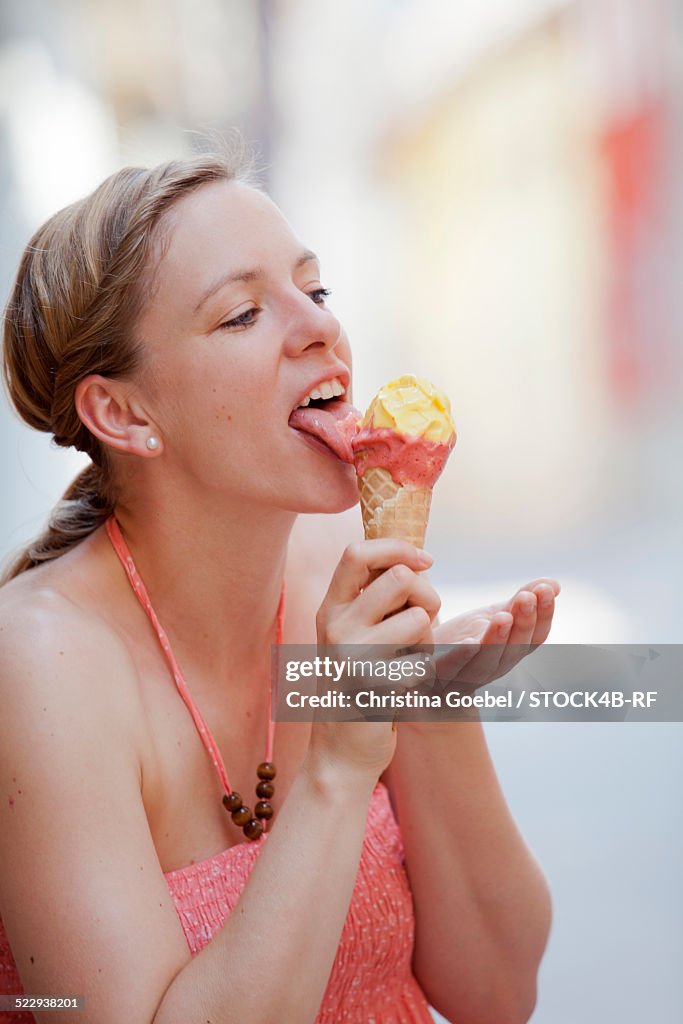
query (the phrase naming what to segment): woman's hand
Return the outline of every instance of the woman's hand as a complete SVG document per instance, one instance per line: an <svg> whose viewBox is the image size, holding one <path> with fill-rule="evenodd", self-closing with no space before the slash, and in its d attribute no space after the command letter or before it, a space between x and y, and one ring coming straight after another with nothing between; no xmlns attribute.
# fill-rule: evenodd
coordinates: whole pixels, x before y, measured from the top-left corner
<svg viewBox="0 0 683 1024"><path fill-rule="evenodd" d="M347 546L337 567L316 619L318 644L344 644L385 645L396 650L422 642L440 608L440 599L427 579L418 574L432 566L432 557L408 543L397 539L379 539L357 542Z"/></svg>
<svg viewBox="0 0 683 1024"><path fill-rule="evenodd" d="M555 599L560 592L560 585L555 579L539 578L519 589L511 599L489 605L453 618L433 629L434 643L459 645L454 650L435 658L438 678L465 685L472 690L479 688L506 674L528 654L545 641L550 631L555 608Z"/></svg>
<svg viewBox="0 0 683 1024"><path fill-rule="evenodd" d="M318 644L343 650L349 645L371 649L366 657L390 657L408 647L433 642L431 624L438 613L440 601L429 581L420 574L432 564L431 557L407 542L396 539L378 539L351 544L346 549L337 567L316 619ZM309 755L379 776L393 757L396 739L391 722L313 722ZM371 650L378 644L383 648L380 654ZM344 652L352 657L359 652L352 649Z"/></svg>

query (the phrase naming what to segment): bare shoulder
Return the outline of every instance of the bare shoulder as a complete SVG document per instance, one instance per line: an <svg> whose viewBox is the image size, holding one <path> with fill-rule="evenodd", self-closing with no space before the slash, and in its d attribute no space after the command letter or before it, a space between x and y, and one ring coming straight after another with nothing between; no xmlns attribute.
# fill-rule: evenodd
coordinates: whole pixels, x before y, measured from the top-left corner
<svg viewBox="0 0 683 1024"><path fill-rule="evenodd" d="M60 707L77 706L80 715L101 714L103 710L116 711L119 718L137 697L136 670L125 644L97 610L95 601L90 607L72 600L47 577L39 575L32 579L30 571L0 589L0 698L6 713L10 708L18 715L22 708L33 711L40 701L59 702ZM114 678L118 685L108 687L105 680ZM64 714L53 707L52 713Z"/></svg>
<svg viewBox="0 0 683 1024"><path fill-rule="evenodd" d="M293 529L289 546L286 577L287 599L286 639L292 643L315 643L315 615L324 598L336 567L347 545L363 538L363 533L360 514L356 506L344 512L334 515L300 515Z"/></svg>
<svg viewBox="0 0 683 1024"><path fill-rule="evenodd" d="M0 590L0 859L0 913L25 991L84 993L87 1009L78 1013L79 1024L112 1024L120 1020L150 1021L170 981L190 958L158 860L143 804L136 672L124 643L101 616L44 582L46 576L28 574ZM120 977L130 980L122 990ZM65 1013L65 1024L76 1017Z"/></svg>
<svg viewBox="0 0 683 1024"><path fill-rule="evenodd" d="M96 600L91 607L75 602L49 582L51 578L37 574L33 579L30 572L0 589L0 707L0 782L7 793L12 790L11 780L20 773L26 785L25 793L44 784L44 773L49 764L64 766L77 760L82 771L89 757L111 756L122 769L124 764L140 790L144 726L136 668L125 644L98 612ZM64 772L62 784L67 785L68 771Z"/></svg>

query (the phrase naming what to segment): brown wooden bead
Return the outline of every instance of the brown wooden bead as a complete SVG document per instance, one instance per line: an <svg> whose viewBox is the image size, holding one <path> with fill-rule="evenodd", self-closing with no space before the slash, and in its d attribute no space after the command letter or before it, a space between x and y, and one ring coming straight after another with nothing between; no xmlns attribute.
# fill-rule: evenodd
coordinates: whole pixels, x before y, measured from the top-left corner
<svg viewBox="0 0 683 1024"><path fill-rule="evenodd" d="M251 811L248 807L243 805L237 810L232 813L232 819L234 823L240 827L245 826L249 822L252 817Z"/></svg>
<svg viewBox="0 0 683 1024"><path fill-rule="evenodd" d="M270 799L274 793L274 787L273 783L262 779L256 786L256 794L261 799Z"/></svg>
<svg viewBox="0 0 683 1024"><path fill-rule="evenodd" d="M262 800L256 803L254 810L256 817L260 819L270 820L274 813L272 805L266 801Z"/></svg>
<svg viewBox="0 0 683 1024"><path fill-rule="evenodd" d="M276 774L276 766L271 762L262 762L257 769L257 774L260 779L265 780L271 780L275 778Z"/></svg>
<svg viewBox="0 0 683 1024"><path fill-rule="evenodd" d="M243 827L243 831L246 837L250 840L254 840L260 837L263 832L263 824L255 818L251 818Z"/></svg>
<svg viewBox="0 0 683 1024"><path fill-rule="evenodd" d="M227 810L231 813L240 809L243 803L241 796L235 790L230 793L223 796L223 803Z"/></svg>

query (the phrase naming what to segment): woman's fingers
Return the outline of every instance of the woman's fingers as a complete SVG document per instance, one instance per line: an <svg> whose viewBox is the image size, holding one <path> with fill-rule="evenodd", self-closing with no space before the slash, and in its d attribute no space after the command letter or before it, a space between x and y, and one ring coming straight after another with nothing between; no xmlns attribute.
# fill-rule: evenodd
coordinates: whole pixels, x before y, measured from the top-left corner
<svg viewBox="0 0 683 1024"><path fill-rule="evenodd" d="M548 637L552 623L555 607L555 600L556 594L553 587L545 583L534 588L537 600L537 618L531 641L532 647L542 644Z"/></svg>
<svg viewBox="0 0 683 1024"><path fill-rule="evenodd" d="M524 588L517 593L510 604L510 610L513 617L513 623L507 641L508 646L500 661L499 675L509 671L531 650L545 641L550 631L554 612L555 598L560 588L556 580L536 580L532 589Z"/></svg>
<svg viewBox="0 0 683 1024"><path fill-rule="evenodd" d="M332 578L326 599L337 604L345 604L355 599L363 588L368 585L374 573L383 571L399 564L403 564L415 572L420 572L430 567L433 561L431 556L405 541L388 538L353 543L346 548Z"/></svg>
<svg viewBox="0 0 683 1024"><path fill-rule="evenodd" d="M503 674L513 668L529 651L537 621L537 597L533 591L521 590L516 594L511 603L512 624L506 639L507 645L501 654L498 665L498 673Z"/></svg>
<svg viewBox="0 0 683 1024"><path fill-rule="evenodd" d="M534 592L538 586L549 586L555 598L561 593L561 586L559 582L553 578L542 577L531 581L521 587L517 593L526 592Z"/></svg>
<svg viewBox="0 0 683 1024"><path fill-rule="evenodd" d="M334 574L325 599L318 613L317 622L319 642L331 644L377 644L404 647L423 640L430 631L430 625L439 610L440 600L428 580L418 574L433 564L431 557L408 543L397 539L383 539L361 542L348 546Z"/></svg>
<svg viewBox="0 0 683 1024"><path fill-rule="evenodd" d="M475 687L484 684L499 673L499 667L507 651L507 638L511 630L511 617L505 613L499 613L492 618L480 640L479 650L466 667L459 681Z"/></svg>
<svg viewBox="0 0 683 1024"><path fill-rule="evenodd" d="M437 645L433 659L437 681L443 686L450 688L458 679L461 672L478 654L481 646L479 641L474 637L468 637L454 644L444 645Z"/></svg>
<svg viewBox="0 0 683 1024"><path fill-rule="evenodd" d="M526 646L530 644L537 621L537 598L535 592L523 590L515 595L512 604L511 613L513 617L513 623L509 634L508 643L512 645L522 645Z"/></svg>
<svg viewBox="0 0 683 1024"><path fill-rule="evenodd" d="M405 606L418 606L426 610L430 623L436 617L441 605L440 598L428 580L423 576L418 575L405 564L397 564L386 570L364 590L357 600L358 612L368 624L381 622L386 616L398 611Z"/></svg>
<svg viewBox="0 0 683 1024"><path fill-rule="evenodd" d="M372 645L381 645L396 650L422 643L430 626L430 620L426 611L421 607L416 605L405 609L390 616L378 624L372 627L371 641Z"/></svg>

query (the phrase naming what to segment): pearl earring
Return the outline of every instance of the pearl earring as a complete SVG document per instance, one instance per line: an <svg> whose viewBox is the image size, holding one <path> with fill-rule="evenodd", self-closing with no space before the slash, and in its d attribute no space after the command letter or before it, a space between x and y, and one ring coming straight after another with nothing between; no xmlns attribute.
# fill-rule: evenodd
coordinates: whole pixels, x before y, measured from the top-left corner
<svg viewBox="0 0 683 1024"><path fill-rule="evenodd" d="M146 441L146 446L149 450L153 451L159 448L159 439L155 436L149 436Z"/></svg>

